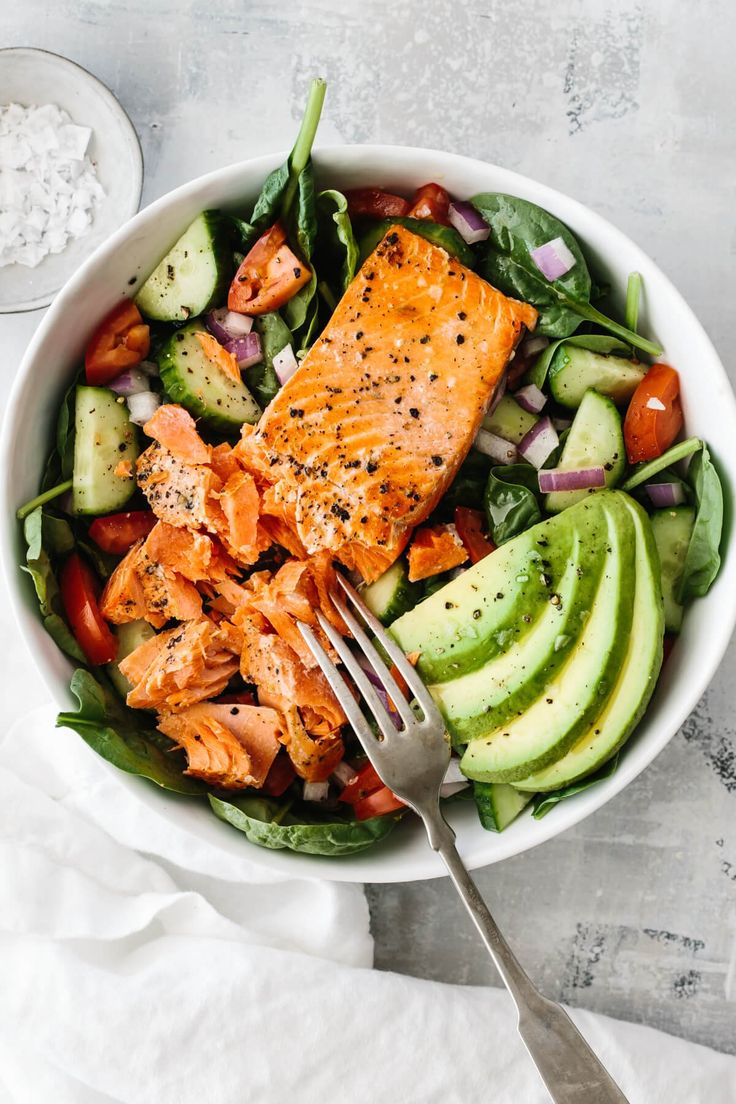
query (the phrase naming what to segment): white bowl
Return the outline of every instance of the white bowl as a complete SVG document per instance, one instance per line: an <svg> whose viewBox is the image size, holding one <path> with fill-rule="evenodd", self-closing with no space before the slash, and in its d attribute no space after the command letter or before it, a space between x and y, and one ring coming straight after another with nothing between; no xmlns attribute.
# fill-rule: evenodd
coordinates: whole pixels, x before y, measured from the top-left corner
<svg viewBox="0 0 736 1104"><path fill-rule="evenodd" d="M72 666L41 627L30 582L18 569L23 554L14 509L37 491L61 394L80 361L86 341L99 319L129 291L132 277L144 278L192 219L204 208L248 208L266 176L284 158L269 156L225 168L180 187L141 212L100 247L65 286L36 333L18 373L4 425L0 457L2 476L2 554L8 586L21 632L59 707L67 708L71 702L68 684ZM596 268L621 295L631 269L643 273L645 292L642 331L659 339L682 376L687 432L706 437L724 473L736 470L736 404L725 371L699 322L672 284L637 246L597 214L558 192L505 169L455 155L414 148L369 146L325 149L314 155L320 178L339 189L373 182L408 194L418 183L436 179L461 198L486 190L508 192L535 202L561 218L579 236ZM623 789L656 757L693 709L718 667L736 620L736 587L732 585L736 548L729 542L720 576L708 596L694 603L647 714L622 756L618 771L609 779L558 806L539 822L524 814L502 834L484 832L470 803L450 808L463 858L471 869L502 860L545 841L584 819ZM408 818L383 842L359 855L335 859L259 849L234 829L218 821L205 805L168 795L141 779L118 775L139 798L187 832L206 838L231 853L287 874L351 881L407 881L443 875L445 869L427 846L421 826ZM734 506L730 482L726 483L727 517Z"/></svg>
<svg viewBox="0 0 736 1104"><path fill-rule="evenodd" d="M94 164L105 195L98 205L91 226L85 235L71 239L61 253L48 255L34 268L17 264L0 267L0 313L24 311L46 306L63 285L99 245L138 210L143 182L142 154L136 133L128 117L111 92L94 76L70 60L45 50L28 48L0 49L0 94L3 104L14 102L26 106L53 103L66 110L76 124L90 127L93 132L87 153Z"/></svg>

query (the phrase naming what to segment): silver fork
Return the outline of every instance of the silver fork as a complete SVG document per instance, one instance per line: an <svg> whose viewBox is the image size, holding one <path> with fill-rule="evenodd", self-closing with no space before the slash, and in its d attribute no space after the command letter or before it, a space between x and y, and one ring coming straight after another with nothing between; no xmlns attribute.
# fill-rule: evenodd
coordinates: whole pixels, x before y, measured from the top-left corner
<svg viewBox="0 0 736 1104"><path fill-rule="evenodd" d="M553 1101L557 1104L628 1104L627 1100L562 1007L542 995L530 981L497 926L456 849L454 832L444 818L439 805L440 787L451 756L444 724L432 697L405 656L346 579L337 576L342 593L332 592L332 600L373 671L392 701L401 723L399 728L346 641L320 612L316 614L320 625L361 694L382 735L377 739L344 679L309 626L300 621L299 629L328 681L371 762L384 783L423 820L431 848L438 852L504 983L517 1007L519 1033ZM379 642L405 680L423 716L418 716L406 699L372 643L369 633ZM359 613L359 621L348 603Z"/></svg>

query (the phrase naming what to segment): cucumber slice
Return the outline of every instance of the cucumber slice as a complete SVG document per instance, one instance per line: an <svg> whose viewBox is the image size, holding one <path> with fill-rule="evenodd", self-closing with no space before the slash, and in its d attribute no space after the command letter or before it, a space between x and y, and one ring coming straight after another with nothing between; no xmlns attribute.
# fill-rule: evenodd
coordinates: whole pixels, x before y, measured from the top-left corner
<svg viewBox="0 0 736 1104"><path fill-rule="evenodd" d="M532 800L533 794L519 791L509 784L473 782L473 788L478 814L482 825L486 830L499 832L504 830Z"/></svg>
<svg viewBox="0 0 736 1104"><path fill-rule="evenodd" d="M118 510L126 504L136 489L134 474L128 477L115 474L117 467L121 461L135 462L139 453L137 430L130 420L127 405L109 389L79 385L75 392L75 434L73 476L73 509L76 514L104 514Z"/></svg>
<svg viewBox="0 0 736 1104"><path fill-rule="evenodd" d="M614 487L622 477L626 464L626 456L621 418L612 400L591 389L585 393L566 438L556 470L571 471L600 466L606 470L606 488ZM552 492L545 497L546 512L557 513L581 500L594 491L588 490Z"/></svg>
<svg viewBox="0 0 736 1104"><path fill-rule="evenodd" d="M212 428L228 433L238 431L244 423L256 423L262 411L242 381L237 382L227 376L207 358L195 334L204 330L202 323L194 322L174 333L160 351L158 362L162 383L171 400L182 405L195 417L204 419Z"/></svg>
<svg viewBox="0 0 736 1104"><path fill-rule="evenodd" d="M127 678L120 671L119 664L126 658L140 645L146 642L156 635L155 631L150 624L143 620L138 620L112 627L118 642L116 661L107 665L107 672L113 684L124 700L133 687Z"/></svg>
<svg viewBox="0 0 736 1104"><path fill-rule="evenodd" d="M656 511L651 515L651 522L660 561L662 595L663 599L666 631L676 633L680 631L683 615L683 607L676 599L695 520L695 511L692 506L682 506Z"/></svg>
<svg viewBox="0 0 736 1104"><path fill-rule="evenodd" d="M399 559L373 583L363 588L361 595L367 606L382 623L388 625L414 607L423 596L424 592L422 585L409 582L405 561Z"/></svg>
<svg viewBox="0 0 736 1104"><path fill-rule="evenodd" d="M233 262L222 232L218 215L205 211L197 217L150 275L135 298L136 305L146 317L158 321L181 322L202 313L223 299L233 274Z"/></svg>
<svg viewBox="0 0 736 1104"><path fill-rule="evenodd" d="M517 445L521 442L524 437L538 420L537 416L525 410L509 395L504 395L492 413L487 415L483 421L483 428Z"/></svg>
<svg viewBox="0 0 736 1104"><path fill-rule="evenodd" d="M551 394L558 403L567 407L578 408L587 390L592 389L612 399L618 406L627 403L646 373L646 367L638 362L616 356L602 355L587 349L562 343L556 351L550 364L548 376Z"/></svg>

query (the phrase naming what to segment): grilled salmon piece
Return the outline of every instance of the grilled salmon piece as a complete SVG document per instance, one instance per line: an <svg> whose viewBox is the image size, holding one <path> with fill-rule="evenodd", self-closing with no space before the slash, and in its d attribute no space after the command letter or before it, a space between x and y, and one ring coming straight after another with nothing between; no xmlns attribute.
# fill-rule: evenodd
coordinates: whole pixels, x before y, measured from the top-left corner
<svg viewBox="0 0 736 1104"><path fill-rule="evenodd" d="M343 741L338 731L322 735L310 735L305 728L297 708L293 706L285 710L286 731L281 737L296 772L304 780L310 782L326 781L342 759L345 751Z"/></svg>
<svg viewBox="0 0 736 1104"><path fill-rule="evenodd" d="M454 526L446 524L429 527L422 527L416 531L408 552L408 577L411 582L419 581L452 569L461 565L469 559L468 554Z"/></svg>
<svg viewBox="0 0 736 1104"><path fill-rule="evenodd" d="M155 442L139 456L136 464L138 485L148 500L151 509L159 519L175 527L205 528L214 531L213 518L217 512L213 507L212 493L221 489L221 482L208 463L191 463L176 456L162 444Z"/></svg>
<svg viewBox="0 0 736 1104"><path fill-rule="evenodd" d="M529 305L509 299L435 245L397 225L386 235L349 287L323 333L295 373L266 408L255 432L248 430L236 450L250 470L258 469L273 487L272 500L293 517L295 533L309 554L327 549L360 568L369 581L378 576L406 544L408 532L428 516L449 485L469 449L511 355L524 330L535 326L538 313Z"/></svg>
<svg viewBox="0 0 736 1104"><path fill-rule="evenodd" d="M190 620L201 616L202 599L195 585L162 562L152 558L147 554L145 541L139 541L116 567L106 584L100 600L100 609L104 619L116 625L140 619L147 620L154 628L161 628L169 619Z"/></svg>
<svg viewBox="0 0 736 1104"><path fill-rule="evenodd" d="M184 773L198 777L213 785L230 789L262 786L281 745L285 730L280 716L274 709L242 704L220 704L207 702L191 706L178 713L165 712L159 717L158 728L183 748L187 754L188 768Z"/></svg>
<svg viewBox="0 0 736 1104"><path fill-rule="evenodd" d="M238 669L243 634L227 619L218 623L203 616L162 632L133 651L120 665L120 670L133 686L127 697L127 704L134 708L177 711L220 694Z"/></svg>
<svg viewBox="0 0 736 1104"><path fill-rule="evenodd" d="M185 463L198 464L206 464L210 463L211 449L200 437L196 429L196 424L190 414L179 404L164 404L158 408L144 426L144 432L165 448L177 459Z"/></svg>

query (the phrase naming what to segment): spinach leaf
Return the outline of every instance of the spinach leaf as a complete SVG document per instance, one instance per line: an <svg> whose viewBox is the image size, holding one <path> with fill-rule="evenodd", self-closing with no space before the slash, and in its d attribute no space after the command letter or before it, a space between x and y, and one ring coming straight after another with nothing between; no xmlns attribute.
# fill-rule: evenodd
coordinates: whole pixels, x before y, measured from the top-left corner
<svg viewBox="0 0 736 1104"><path fill-rule="evenodd" d="M274 312L256 317L254 327L261 339L263 360L247 369L245 375L246 384L264 409L282 387L273 367L273 358L294 340L291 331L278 313Z"/></svg>
<svg viewBox="0 0 736 1104"><path fill-rule="evenodd" d="M723 494L721 482L707 447L704 443L701 451L694 456L688 471L688 481L694 493L696 505L695 521L687 551L677 600L682 604L693 598L705 595L718 574L721 560L719 551L723 527Z"/></svg>
<svg viewBox="0 0 736 1104"><path fill-rule="evenodd" d="M72 476L73 470L75 426L75 409L76 387L80 377L77 378L65 394L59 411L56 434L56 448L60 462L61 476L64 481Z"/></svg>
<svg viewBox="0 0 736 1104"><path fill-rule="evenodd" d="M47 517L39 505L24 520L24 534L27 545L26 564L21 566L32 578L44 626L60 648L78 662L86 662L85 657L65 622L58 585L52 566L48 548L60 554L72 550L74 539L68 524L62 519Z"/></svg>
<svg viewBox="0 0 736 1104"><path fill-rule="evenodd" d="M587 264L576 238L565 225L548 212L534 204L520 198L497 193L483 193L471 200L492 229L486 244L479 267L480 274L503 292L532 303L540 313L536 332L552 337L566 337L573 333L582 319L595 323L632 345L654 355L659 355L662 350L658 345L639 336L603 314L591 305L592 283ZM530 252L554 238L561 238L576 260L574 266L557 280L549 281L535 265Z"/></svg>
<svg viewBox="0 0 736 1104"><path fill-rule="evenodd" d="M580 334L571 337L559 339L550 343L540 354L526 374L523 381L527 384L534 384L541 389L545 383L548 371L557 350L561 345L570 345L588 350L603 355L616 355L628 357L631 351L629 346L619 339L609 335L593 334Z"/></svg>
<svg viewBox="0 0 736 1104"><path fill-rule="evenodd" d="M372 221L360 235L360 266L373 251L391 227L395 225L400 225L440 247L467 267L473 270L476 266L476 256L460 235L454 228L435 223L429 220L400 217L397 217L376 222Z"/></svg>
<svg viewBox="0 0 736 1104"><path fill-rule="evenodd" d="M335 300L340 298L351 282L357 269L359 253L348 211L347 200L341 192L333 189L321 192L317 199L318 229L317 249L315 259L323 281L327 284Z"/></svg>
<svg viewBox="0 0 736 1104"><path fill-rule="evenodd" d="M601 781L611 776L618 769L619 755L617 754L601 768L593 774L558 790L547 793L538 794L534 800L533 817L538 820L542 818L561 801L580 793Z"/></svg>
<svg viewBox="0 0 736 1104"><path fill-rule="evenodd" d="M642 463L634 467L620 489L628 493L672 465L682 460L703 447L703 443L700 438L693 437L673 445L660 456L651 461Z"/></svg>
<svg viewBox="0 0 736 1104"><path fill-rule="evenodd" d="M251 842L272 849L287 849L310 854L335 856L352 854L368 847L388 834L400 818L390 815L359 821L348 820L335 813L306 810L295 812L290 807L284 814L284 805L275 800L259 796L231 797L226 799L210 794L209 799L213 810L218 817L242 831Z"/></svg>
<svg viewBox="0 0 736 1104"><path fill-rule="evenodd" d="M491 467L485 497L485 504L491 537L495 544L500 545L542 520L542 512L539 500L538 473L531 465L516 464Z"/></svg>
<svg viewBox="0 0 736 1104"><path fill-rule="evenodd" d="M629 276L627 284L625 312L625 323L627 328L633 332L637 331L642 285L642 278L640 273L632 271Z"/></svg>
<svg viewBox="0 0 736 1104"><path fill-rule="evenodd" d="M259 235L258 229L250 223L234 214L227 212L221 212L220 216L226 229L228 229L235 249L241 256L247 253Z"/></svg>
<svg viewBox="0 0 736 1104"><path fill-rule="evenodd" d="M454 509L458 506L483 509L485 491L491 466L492 460L476 450L471 450L459 469L452 483L440 502L437 512L437 518L446 518L454 513Z"/></svg>
<svg viewBox="0 0 736 1104"><path fill-rule="evenodd" d="M93 750L115 766L129 773L147 778L163 788L177 793L196 795L206 793L206 787L202 782L183 773L185 763L180 754L172 754L175 745L162 742L148 715L131 710L107 687L87 670L77 669L72 676L71 689L78 702L78 711L59 713L56 726L70 728L77 732Z"/></svg>

